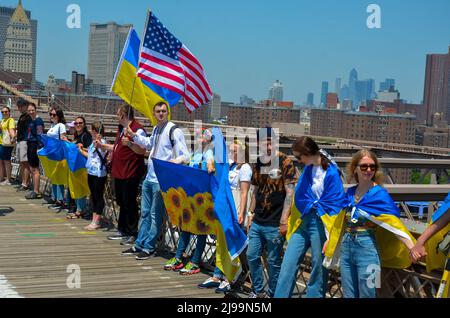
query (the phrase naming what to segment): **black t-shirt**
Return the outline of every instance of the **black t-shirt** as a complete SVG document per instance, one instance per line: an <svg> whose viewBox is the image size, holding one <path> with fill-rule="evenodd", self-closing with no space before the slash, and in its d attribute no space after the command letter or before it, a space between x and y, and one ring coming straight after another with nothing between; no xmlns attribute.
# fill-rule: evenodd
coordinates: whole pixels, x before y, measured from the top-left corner
<svg viewBox="0 0 450 318"><path fill-rule="evenodd" d="M260 225L279 227L286 196L285 185L294 184L298 181L299 173L292 160L288 158L285 154L279 152L279 168L271 172L270 175L261 173L261 168L266 167L270 168L270 164L265 165L258 162L253 168L252 184L258 187L256 194L256 202L254 222Z"/></svg>
<svg viewBox="0 0 450 318"><path fill-rule="evenodd" d="M82 144L84 149L88 149L92 143L93 141L92 135L88 132L84 132L80 135L76 135L74 140L75 144Z"/></svg>
<svg viewBox="0 0 450 318"><path fill-rule="evenodd" d="M28 136L28 128L30 124L32 121L32 119L28 113L24 113L26 114L22 114L19 119L17 125L17 141L19 142L26 141Z"/></svg>

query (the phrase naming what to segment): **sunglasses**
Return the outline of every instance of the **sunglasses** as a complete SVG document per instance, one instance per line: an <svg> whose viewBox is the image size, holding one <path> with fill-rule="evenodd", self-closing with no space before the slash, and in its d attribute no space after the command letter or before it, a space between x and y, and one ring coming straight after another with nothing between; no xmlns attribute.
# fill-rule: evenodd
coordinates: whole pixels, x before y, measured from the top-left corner
<svg viewBox="0 0 450 318"><path fill-rule="evenodd" d="M50 114L51 117L57 117L57 115L55 114Z"/></svg>
<svg viewBox="0 0 450 318"><path fill-rule="evenodd" d="M76 121L75 126L80 126L85 124L82 122L77 122Z"/></svg>
<svg viewBox="0 0 450 318"><path fill-rule="evenodd" d="M4 114L8 114L10 112L8 111L3 111L0 113Z"/></svg>
<svg viewBox="0 0 450 318"><path fill-rule="evenodd" d="M370 169L372 171L376 171L378 168L378 166L374 164L369 164L371 165L365 164L361 164L363 165L359 165L360 170L364 172L368 171Z"/></svg>

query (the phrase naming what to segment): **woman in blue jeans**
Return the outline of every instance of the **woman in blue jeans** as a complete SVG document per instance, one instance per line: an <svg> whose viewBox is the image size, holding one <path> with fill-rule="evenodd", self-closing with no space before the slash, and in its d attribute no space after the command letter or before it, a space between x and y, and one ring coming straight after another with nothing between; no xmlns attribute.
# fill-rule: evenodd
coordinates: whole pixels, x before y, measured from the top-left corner
<svg viewBox="0 0 450 318"><path fill-rule="evenodd" d="M280 274L274 298L288 298L292 297L299 270L307 251L311 248L312 270L306 293L306 298L325 298L328 273L322 264L324 259L322 249L327 239L327 229L331 227L333 217L339 214L345 204L345 193L338 169L326 153L319 148L315 141L308 137L302 137L293 144L293 154L306 167L301 177L296 190L294 203L295 207L290 216L289 225L288 245L281 268ZM281 228L282 234L287 234L288 216L283 215L282 223L285 227Z"/></svg>
<svg viewBox="0 0 450 318"><path fill-rule="evenodd" d="M348 190L346 197L347 207L343 212L345 216L341 222L336 222L331 232L331 238L338 238L342 236L340 248L340 267L344 298L376 298L376 288L380 288L380 282L381 266L393 268L405 268L411 266L410 251L414 245L414 239L400 220L400 211L388 193L381 185L383 181L380 164L375 154L367 150L361 150L353 158L348 170L349 182L356 180L358 184ZM332 241L326 244L325 255L334 255L328 251L334 248L340 244Z"/></svg>

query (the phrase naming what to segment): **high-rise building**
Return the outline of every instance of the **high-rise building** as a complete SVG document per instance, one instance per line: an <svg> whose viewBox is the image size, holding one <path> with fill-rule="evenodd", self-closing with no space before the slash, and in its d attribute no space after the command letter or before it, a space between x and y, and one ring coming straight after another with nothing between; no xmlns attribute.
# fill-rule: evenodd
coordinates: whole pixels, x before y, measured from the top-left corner
<svg viewBox="0 0 450 318"><path fill-rule="evenodd" d="M251 105L255 105L256 104L255 100L251 98L246 95L242 95L240 98L240 105L247 106Z"/></svg>
<svg viewBox="0 0 450 318"><path fill-rule="evenodd" d="M329 83L327 81L323 81L325 82L322 82L321 96L321 100L320 105L322 107L326 107L327 99L327 95L329 91Z"/></svg>
<svg viewBox="0 0 450 318"><path fill-rule="evenodd" d="M36 74L36 58L37 36L37 21L31 19L31 12L24 9L21 0L16 8L0 7L0 69L14 73L25 74L30 74L30 80L34 83ZM32 83L24 83L29 85Z"/></svg>
<svg viewBox="0 0 450 318"><path fill-rule="evenodd" d="M341 89L340 94L340 98L341 100L345 100L350 99L349 87L348 85L344 85Z"/></svg>
<svg viewBox="0 0 450 318"><path fill-rule="evenodd" d="M335 84L335 93L339 95L337 96L340 96L340 94L342 87L342 80L341 78L337 78Z"/></svg>
<svg viewBox="0 0 450 318"><path fill-rule="evenodd" d="M424 90L424 103L427 115L427 125L433 125L433 119L435 114L439 114L448 122L450 122L450 46L448 54L431 54L427 55L426 64L425 89Z"/></svg>
<svg viewBox="0 0 450 318"><path fill-rule="evenodd" d="M314 106L314 94L312 93L308 93L307 98L307 106Z"/></svg>
<svg viewBox="0 0 450 318"><path fill-rule="evenodd" d="M269 100L271 100L273 102L279 102L283 101L283 93L284 95L283 89L283 85L278 79L272 86L269 90Z"/></svg>
<svg viewBox="0 0 450 318"><path fill-rule="evenodd" d="M380 87L379 91L388 91L395 90L395 79L386 79L385 81L380 83Z"/></svg>
<svg viewBox="0 0 450 318"><path fill-rule="evenodd" d="M339 99L337 94L335 93L328 93L327 96L327 104L326 102L327 109L338 109Z"/></svg>
<svg viewBox="0 0 450 318"><path fill-rule="evenodd" d="M358 80L358 73L356 69L352 69L350 73L349 80L349 86L348 84L349 90L349 94L348 98L352 100L353 102L353 107L356 108L359 106L359 102L357 98L357 91L356 84Z"/></svg>
<svg viewBox="0 0 450 318"><path fill-rule="evenodd" d="M213 94L213 98L211 102L211 108L210 119L211 121L218 120L221 118L221 104L222 106L221 100L221 96L217 94Z"/></svg>
<svg viewBox="0 0 450 318"><path fill-rule="evenodd" d="M130 29L132 26L131 24L119 25L114 22L110 22L105 24L91 24L90 27L89 46L88 69L88 79L90 79L94 85L103 85L109 87L112 83L118 63Z"/></svg>

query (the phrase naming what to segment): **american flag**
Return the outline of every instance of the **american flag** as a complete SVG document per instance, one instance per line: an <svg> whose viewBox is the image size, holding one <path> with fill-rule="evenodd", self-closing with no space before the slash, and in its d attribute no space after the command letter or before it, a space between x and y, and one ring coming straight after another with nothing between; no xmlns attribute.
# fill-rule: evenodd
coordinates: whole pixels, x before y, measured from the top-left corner
<svg viewBox="0 0 450 318"><path fill-rule="evenodd" d="M203 68L200 63L187 47L172 34L165 27L155 15L150 13L143 41L138 72L139 77L155 85L168 89L177 93L184 98L185 104L189 112L192 112L211 101L213 95L209 85Z"/></svg>

